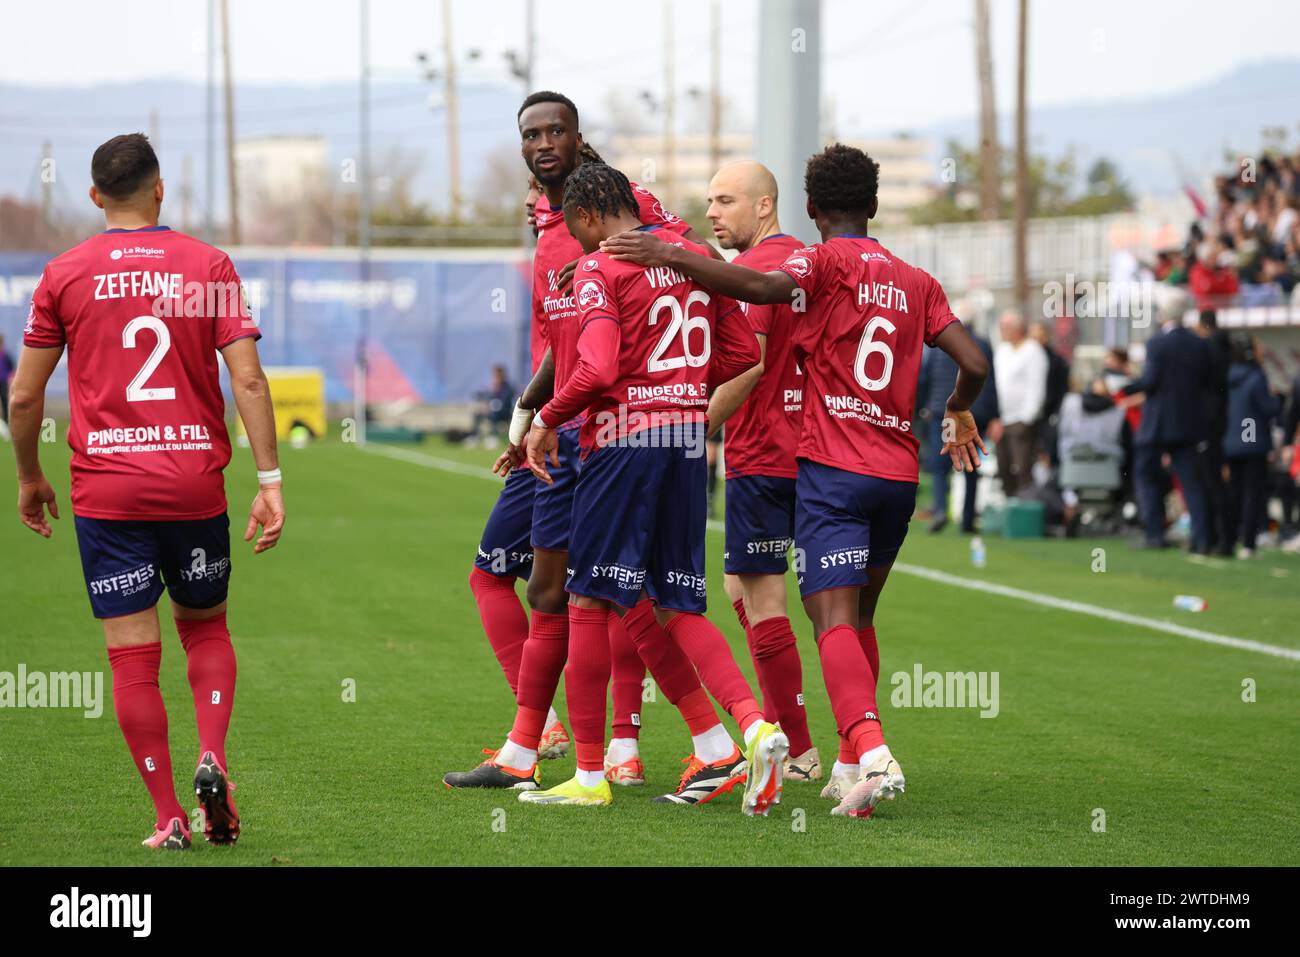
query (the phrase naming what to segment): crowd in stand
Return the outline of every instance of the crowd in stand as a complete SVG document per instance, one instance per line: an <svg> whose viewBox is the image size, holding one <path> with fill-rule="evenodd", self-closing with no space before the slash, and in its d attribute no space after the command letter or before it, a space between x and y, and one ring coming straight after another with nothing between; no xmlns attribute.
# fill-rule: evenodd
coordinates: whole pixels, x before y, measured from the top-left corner
<svg viewBox="0 0 1300 957"><path fill-rule="evenodd" d="M1214 310L1229 305L1272 305L1289 303L1300 309L1300 154L1243 159L1234 173L1216 176L1214 206L1192 226L1182 247L1160 251L1154 266L1155 279L1188 287L1200 310Z"/></svg>

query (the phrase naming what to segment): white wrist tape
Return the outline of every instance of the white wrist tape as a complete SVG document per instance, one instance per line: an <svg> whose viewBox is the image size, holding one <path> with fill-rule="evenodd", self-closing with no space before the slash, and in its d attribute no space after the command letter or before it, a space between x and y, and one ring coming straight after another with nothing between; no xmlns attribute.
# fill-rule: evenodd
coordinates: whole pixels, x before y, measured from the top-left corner
<svg viewBox="0 0 1300 957"><path fill-rule="evenodd" d="M521 408L517 403L513 412L508 432L508 438L511 445L519 445L527 434L532 425L534 414L533 410Z"/></svg>
<svg viewBox="0 0 1300 957"><path fill-rule="evenodd" d="M258 470L257 475L259 486L264 486L281 483L282 479L282 474L280 468L269 470Z"/></svg>

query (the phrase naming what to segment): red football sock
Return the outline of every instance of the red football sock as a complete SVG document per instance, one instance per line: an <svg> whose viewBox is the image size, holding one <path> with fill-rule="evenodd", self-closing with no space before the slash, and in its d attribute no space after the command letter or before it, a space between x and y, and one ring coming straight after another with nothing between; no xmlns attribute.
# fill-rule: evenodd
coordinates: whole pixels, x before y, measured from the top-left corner
<svg viewBox="0 0 1300 957"><path fill-rule="evenodd" d="M701 688L699 678L694 667L679 647L667 634L656 618L653 601L645 598L623 616L622 623L638 654L666 698L679 708L686 696Z"/></svg>
<svg viewBox="0 0 1300 957"><path fill-rule="evenodd" d="M818 642L823 674L840 735L852 742L855 757L884 742L877 711L875 677L858 638L857 630L848 624L833 627L819 637Z"/></svg>
<svg viewBox="0 0 1300 957"><path fill-rule="evenodd" d="M175 620L180 639L187 656L187 672L194 702L200 753L211 751L222 768L228 770L225 752L225 741L231 717L237 672L236 658L228 630L225 612L204 620Z"/></svg>
<svg viewBox="0 0 1300 957"><path fill-rule="evenodd" d="M720 720L715 709L704 688L700 686L685 696L676 704L692 736L703 734L719 724Z"/></svg>
<svg viewBox="0 0 1300 957"><path fill-rule="evenodd" d="M516 591L514 577L499 577L474 566L470 571L469 584L478 607L483 628L512 691L517 697L519 668L525 642L529 635L529 621Z"/></svg>
<svg viewBox="0 0 1300 957"><path fill-rule="evenodd" d="M608 628L611 663L611 690L613 705L612 738L638 738L641 720L640 707L646 668L619 616L611 610L608 614Z"/></svg>
<svg viewBox="0 0 1300 957"><path fill-rule="evenodd" d="M854 751L852 742L842 736L839 739L839 749L837 760L843 764L853 765L858 764L859 759L858 754Z"/></svg>
<svg viewBox="0 0 1300 957"><path fill-rule="evenodd" d="M879 665L879 653L875 626L866 626L858 630L859 641L878 686L880 674Z"/></svg>
<svg viewBox="0 0 1300 957"><path fill-rule="evenodd" d="M704 615L693 613L677 613L666 623L665 630L679 646L697 670L702 684L709 692L737 722L743 733L753 723L762 719L762 713L734 659L722 633Z"/></svg>
<svg viewBox="0 0 1300 957"><path fill-rule="evenodd" d="M167 717L158 682L162 647L159 643L107 649L112 675L112 689L117 720L132 756L154 803L158 827L164 827L172 817L187 818L176 796L169 753Z"/></svg>
<svg viewBox="0 0 1300 957"><path fill-rule="evenodd" d="M750 626L745 609L743 598L739 598L732 602L732 606L743 629L748 637L750 630Z"/></svg>
<svg viewBox="0 0 1300 957"><path fill-rule="evenodd" d="M569 609L569 652L565 675L568 710L579 770L602 771L606 718L606 700L611 668L608 608L585 608L570 604Z"/></svg>
<svg viewBox="0 0 1300 957"><path fill-rule="evenodd" d="M509 739L521 748L537 750L547 714L552 704L568 653L569 636L568 615L547 613L534 610L531 616L529 636L523 647L518 674L517 715Z"/></svg>
<svg viewBox="0 0 1300 957"><path fill-rule="evenodd" d="M780 723L782 731L788 736L792 755L799 756L812 747L802 689L802 666L793 631L788 616L762 620L749 629L751 651L763 694L767 720Z"/></svg>

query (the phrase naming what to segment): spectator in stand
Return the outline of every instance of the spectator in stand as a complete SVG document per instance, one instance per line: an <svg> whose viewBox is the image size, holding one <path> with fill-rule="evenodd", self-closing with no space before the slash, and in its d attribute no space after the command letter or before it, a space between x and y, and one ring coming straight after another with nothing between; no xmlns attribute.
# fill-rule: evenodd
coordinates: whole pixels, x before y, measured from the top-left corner
<svg viewBox="0 0 1300 957"><path fill-rule="evenodd" d="M1232 362L1228 374L1229 387L1226 426L1221 435L1222 448L1229 472L1228 507L1230 542L1240 542L1237 558L1249 558L1254 556L1267 487L1268 457L1272 450L1272 424L1281 412L1281 402L1269 392L1266 375L1256 359L1256 346L1248 337L1236 337L1232 343Z"/></svg>
<svg viewBox="0 0 1300 957"><path fill-rule="evenodd" d="M1300 495L1300 491L1297 487L1300 482L1300 373L1298 371L1291 384L1291 392L1283 427L1283 439L1287 461L1287 476L1290 482L1287 494L1283 496L1283 526L1291 526L1292 512ZM1283 546L1284 550L1300 552L1300 530L1296 530L1293 535Z"/></svg>
<svg viewBox="0 0 1300 957"><path fill-rule="evenodd" d="M1239 282L1235 271L1225 258L1226 248L1220 239L1207 239L1198 246L1196 259L1189 271L1189 287L1196 300L1197 307L1202 311L1213 310L1229 304L1239 290Z"/></svg>
<svg viewBox="0 0 1300 957"><path fill-rule="evenodd" d="M943 422L947 401L955 385L958 369L956 364L942 349L926 348L923 358L917 392L922 414L928 424L927 440L931 448L930 465L934 482L933 517L928 530L932 533L940 532L948 523L949 482L952 471L950 459L939 454L943 441ZM989 363L990 375L970 410L981 435L990 435L990 426L998 417L998 401L992 348L987 339L973 332L972 337ZM962 533L975 532L977 484L980 476L976 473L964 473L964 498L961 528Z"/></svg>
<svg viewBox="0 0 1300 957"><path fill-rule="evenodd" d="M1191 523L1190 552L1204 555L1208 550L1207 518L1204 489L1200 475L1195 446L1208 438L1205 420L1204 388L1210 374L1210 358L1207 343L1182 324L1185 302L1181 295L1171 296L1161 311L1166 315L1160 333L1149 339L1143 374L1126 391L1125 404L1132 404L1139 393L1144 397L1141 421L1135 443L1135 480L1144 531L1143 548L1167 548L1164 535L1165 517L1162 483L1162 457L1167 455L1177 476Z"/></svg>
<svg viewBox="0 0 1300 957"><path fill-rule="evenodd" d="M501 365L494 365L492 371L492 382L488 392L480 394L481 407L476 411L472 433L472 439L476 441L483 438L485 432L490 436L494 443L508 427L514 406L515 391L508 379L505 367Z"/></svg>
<svg viewBox="0 0 1300 957"><path fill-rule="evenodd" d="M1007 311L999 320L1000 341L994 353L994 369L1001 428L990 433L997 446L997 464L1005 495L1011 499L1031 483L1034 452L1034 427L1043 410L1046 396L1048 369L1047 357L1041 346L1027 336L1027 322L1015 311Z"/></svg>
<svg viewBox="0 0 1300 957"><path fill-rule="evenodd" d="M1030 335L1043 349L1047 363L1047 369L1044 405L1035 426L1036 439L1040 456L1046 456L1049 464L1054 466L1059 463L1057 429L1062 402L1070 389L1071 366L1052 346L1050 329L1046 322L1037 322L1031 328Z"/></svg>
<svg viewBox="0 0 1300 957"><path fill-rule="evenodd" d="M1122 432L1122 444L1123 456L1121 473L1123 501L1135 501L1134 464L1134 439L1138 432L1141 418L1141 396L1129 403L1123 402L1134 379L1133 369L1127 350L1121 347L1110 348L1103 359L1103 367L1098 381L1108 396L1123 407L1126 427Z"/></svg>

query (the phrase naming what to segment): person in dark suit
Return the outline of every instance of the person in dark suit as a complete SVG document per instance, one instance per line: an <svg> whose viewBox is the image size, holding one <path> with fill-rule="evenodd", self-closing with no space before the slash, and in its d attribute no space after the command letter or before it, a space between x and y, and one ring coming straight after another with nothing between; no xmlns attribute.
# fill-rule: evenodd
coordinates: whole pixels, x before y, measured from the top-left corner
<svg viewBox="0 0 1300 957"><path fill-rule="evenodd" d="M1208 521L1207 546L1218 554L1231 555L1235 533L1228 520L1229 505L1223 476L1225 463L1222 445L1216 438L1223 435L1227 425L1228 371L1231 360L1228 334L1218 328L1216 312L1202 311L1196 331L1206 342L1210 358L1210 377L1204 388L1208 440L1198 447L1202 481L1205 488Z"/></svg>
<svg viewBox="0 0 1300 957"><path fill-rule="evenodd" d="M1197 445L1210 439L1207 431L1205 389L1211 375L1211 359L1207 342L1182 324L1181 310L1173 308L1160 333L1148 341L1143 374L1125 391L1129 395L1142 394L1144 398L1141 421L1135 443L1135 480L1144 534L1142 548L1164 548L1164 503L1161 491L1161 458L1167 454L1180 485L1191 523L1190 551L1199 555L1208 553L1208 519L1205 492L1198 465Z"/></svg>
<svg viewBox="0 0 1300 957"><path fill-rule="evenodd" d="M941 531L947 523L951 461L940 453L943 443L943 421L947 401L955 385L958 369L957 364L940 349L926 348L918 383L918 402L928 423L927 441L930 447L930 462L934 483L933 517L929 529L933 534ZM988 434L989 424L999 417L991 344L982 336L972 333L972 337L988 361L989 375L979 395L970 410L981 434ZM965 475L965 491L961 531L968 533L975 532L977 473Z"/></svg>

